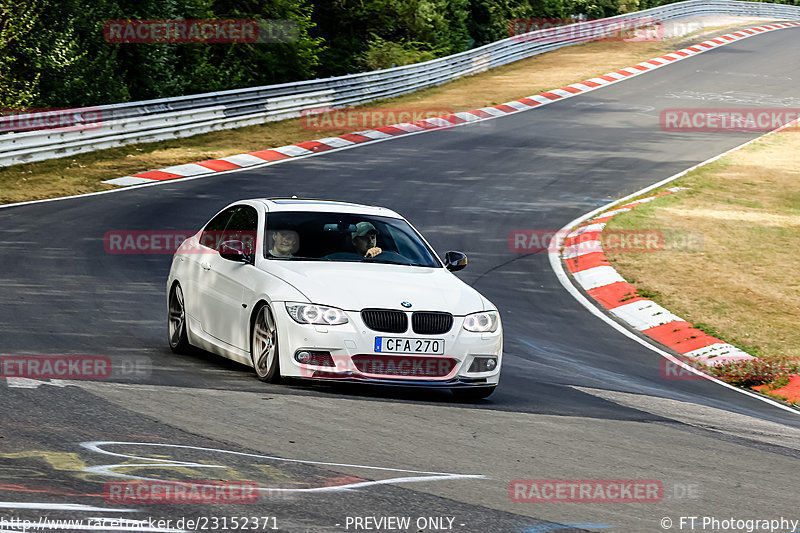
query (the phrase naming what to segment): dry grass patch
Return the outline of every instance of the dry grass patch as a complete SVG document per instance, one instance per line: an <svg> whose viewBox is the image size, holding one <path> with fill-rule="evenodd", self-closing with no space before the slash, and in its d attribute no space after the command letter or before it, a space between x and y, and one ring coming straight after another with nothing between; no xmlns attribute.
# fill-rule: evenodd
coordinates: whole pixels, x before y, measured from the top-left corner
<svg viewBox="0 0 800 533"><path fill-rule="evenodd" d="M622 276L634 283L659 303L687 320L711 330L723 339L767 360L800 360L800 263L793 257L800 246L800 132L796 130L772 135L686 176L674 184L692 189L670 195L613 218L608 228L653 229L700 236L703 245L671 252L645 253L608 253L609 260Z"/></svg>
<svg viewBox="0 0 800 533"><path fill-rule="evenodd" d="M597 76L647 60L672 50L675 42L614 42L610 41L579 44L535 56L476 75L459 79L440 87L427 89L405 96L384 101L380 104L426 107L448 106L457 112L469 110L489 105L494 105L557 88L585 79Z"/></svg>
<svg viewBox="0 0 800 533"><path fill-rule="evenodd" d="M224 130L181 139L121 147L53 160L14 166L0 169L0 204L75 194L115 188L101 183L105 180L179 164L223 157L347 133L353 129L319 132L304 128L299 118L230 130ZM660 42L595 42L571 46L536 56L452 82L446 85L371 104L366 107L444 108L457 112L505 102L566 85L647 60L708 36L711 30L723 28L730 32L734 25L710 28L678 39ZM751 26L756 20L749 21L738 19L735 26Z"/></svg>

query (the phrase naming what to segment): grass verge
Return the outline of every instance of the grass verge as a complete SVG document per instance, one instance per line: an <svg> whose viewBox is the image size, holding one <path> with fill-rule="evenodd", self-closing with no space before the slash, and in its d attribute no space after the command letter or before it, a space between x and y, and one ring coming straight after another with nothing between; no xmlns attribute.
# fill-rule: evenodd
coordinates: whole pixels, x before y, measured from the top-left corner
<svg viewBox="0 0 800 533"><path fill-rule="evenodd" d="M772 365L791 365L795 370L800 361L800 263L792 259L792 253L800 247L800 130L792 128L761 139L708 165L697 169L669 185L690 188L671 195L667 195L612 218L607 228L613 230L652 230L664 232L666 244L671 240L679 244L657 253L626 253L609 249L606 255L613 266L622 276L655 301L688 321ZM775 375L774 390L786 385L787 375ZM749 380L745 385L758 384Z"/></svg>

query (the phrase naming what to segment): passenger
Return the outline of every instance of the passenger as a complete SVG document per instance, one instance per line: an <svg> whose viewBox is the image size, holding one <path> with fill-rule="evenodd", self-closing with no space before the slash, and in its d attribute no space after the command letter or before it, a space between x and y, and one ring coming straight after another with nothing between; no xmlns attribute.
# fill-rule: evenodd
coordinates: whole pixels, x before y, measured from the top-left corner
<svg viewBox="0 0 800 533"><path fill-rule="evenodd" d="M272 234L273 246L268 252L272 257L290 258L294 257L293 254L299 249L299 236L296 231L283 229L273 231Z"/></svg>
<svg viewBox="0 0 800 533"><path fill-rule="evenodd" d="M370 258L374 257L382 252L381 248L377 246L377 229L369 222L363 221L356 224L356 231L351 233L352 241L357 253L362 256Z"/></svg>

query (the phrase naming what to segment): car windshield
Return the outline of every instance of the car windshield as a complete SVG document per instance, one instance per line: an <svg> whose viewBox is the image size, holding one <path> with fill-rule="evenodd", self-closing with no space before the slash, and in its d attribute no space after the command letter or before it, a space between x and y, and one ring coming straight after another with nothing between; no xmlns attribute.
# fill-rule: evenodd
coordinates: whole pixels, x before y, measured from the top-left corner
<svg viewBox="0 0 800 533"><path fill-rule="evenodd" d="M404 220L397 218L339 213L313 212L275 212L267 214L265 227L264 256L269 259L284 260L300 260L385 263L427 267L441 267L440 261L409 224Z"/></svg>

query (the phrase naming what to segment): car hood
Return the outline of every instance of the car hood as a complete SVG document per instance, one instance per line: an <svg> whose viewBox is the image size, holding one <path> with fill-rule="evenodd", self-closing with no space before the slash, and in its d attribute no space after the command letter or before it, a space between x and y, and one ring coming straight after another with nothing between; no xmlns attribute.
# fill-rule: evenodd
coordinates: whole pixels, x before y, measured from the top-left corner
<svg viewBox="0 0 800 533"><path fill-rule="evenodd" d="M351 312L367 308L404 309L400 302L408 302L413 306L408 310L445 311L457 315L461 315L484 310L484 300L479 293L445 269L385 264L293 261L267 261L264 269L295 287L313 303L338 307Z"/></svg>

